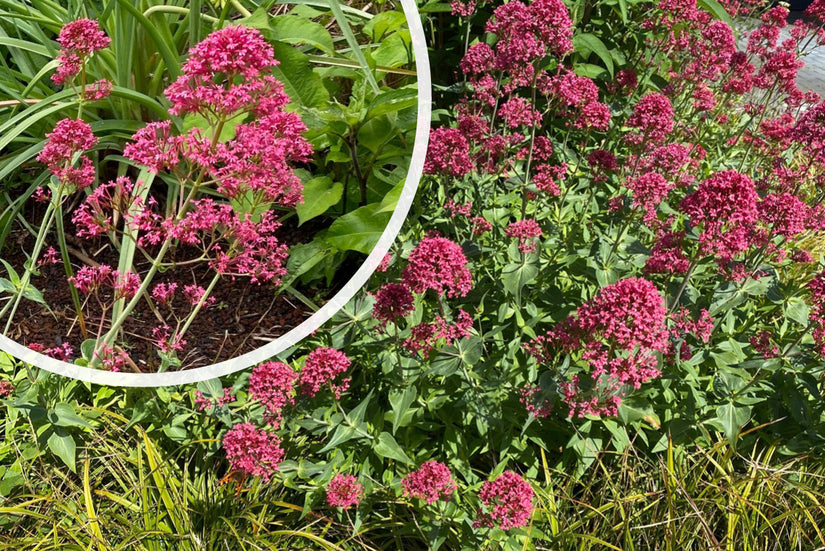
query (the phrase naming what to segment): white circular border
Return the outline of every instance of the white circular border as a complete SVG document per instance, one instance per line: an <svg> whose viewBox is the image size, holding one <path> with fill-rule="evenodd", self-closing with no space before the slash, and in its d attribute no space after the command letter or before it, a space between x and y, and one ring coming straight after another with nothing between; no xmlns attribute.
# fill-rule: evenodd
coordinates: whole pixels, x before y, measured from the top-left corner
<svg viewBox="0 0 825 551"><path fill-rule="evenodd" d="M352 299L356 292L364 286L390 248L408 214L421 177L429 138L431 110L431 76L424 32L414 0L400 0L409 27L417 72L418 103L417 124L413 151L405 183L395 209L387 226L372 251L351 279L321 308L298 326L275 340L253 351L212 365L191 370L165 373L131 373L113 372L78 366L43 355L19 344L0 333L0 349L25 362L53 373L101 385L131 387L153 387L188 384L220 377L249 367L267 360L294 345L317 329Z"/></svg>

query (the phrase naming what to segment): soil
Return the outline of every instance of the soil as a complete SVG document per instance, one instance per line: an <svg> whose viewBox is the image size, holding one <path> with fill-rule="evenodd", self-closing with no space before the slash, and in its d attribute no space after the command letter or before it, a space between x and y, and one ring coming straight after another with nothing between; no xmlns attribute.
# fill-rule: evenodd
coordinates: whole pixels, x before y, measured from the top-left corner
<svg viewBox="0 0 825 551"><path fill-rule="evenodd" d="M287 292L270 283L252 284L246 278L221 278L210 296L216 299L213 305L201 310L183 338L187 343L178 355L182 365L179 369L192 369L232 358L258 348L291 330L312 314L312 310ZM26 299L22 300L7 336L25 346L35 342L49 348L68 342L74 350L73 359L80 355L80 345L84 339L79 325L62 263L40 266L40 275L32 277L32 285L41 291L52 312L44 306ZM152 334L153 328L164 325L145 299L138 303L124 329L121 344L135 364L134 371L149 373L157 372L160 361ZM182 317L192 308L182 295L183 285L198 284L206 289L214 274L203 262L193 265L177 266L155 276L152 284L178 282L178 289L170 307ZM82 265L96 263L117 266L117 251L107 240L89 241L66 235L75 273ZM22 275L26 251L32 251L34 236L22 229L16 229L7 240L3 258ZM312 241L313 235L325 227L321 222L310 221L298 228L296 216L284 221L279 233L280 240L289 245ZM324 297L330 297L356 270L352 265L340 269L332 286L324 289L296 288L320 306ZM96 336L101 328L106 331L109 317L105 316L101 326L100 309L92 298L84 307L85 323L89 338ZM170 250L165 260L180 262L192 257L191 250ZM137 273L145 274L151 262L138 252L135 259ZM170 327L176 327L170 309L161 305L156 309ZM50 235L46 243L57 248L57 241ZM33 213L29 220L43 219L41 213Z"/></svg>

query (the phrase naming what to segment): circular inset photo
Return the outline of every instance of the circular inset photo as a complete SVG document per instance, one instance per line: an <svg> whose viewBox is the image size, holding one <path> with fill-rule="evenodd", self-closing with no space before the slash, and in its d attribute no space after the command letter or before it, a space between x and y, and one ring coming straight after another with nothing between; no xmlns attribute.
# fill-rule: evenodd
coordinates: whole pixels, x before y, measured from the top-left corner
<svg viewBox="0 0 825 551"><path fill-rule="evenodd" d="M3 190L0 219L0 348L30 364L79 379L109 385L152 386L201 381L246 368L288 348L316 329L352 297L382 260L408 212L422 170L430 119L430 85L425 42L415 4L405 0L397 9L383 2L356 7L324 2L283 3L227 20L227 10L213 9L197 18L160 6L132 14L136 39L126 39L120 26L107 27L107 19L78 18L45 33L54 33L54 52L41 52L43 68L26 83L27 97L0 102L0 178ZM17 42L0 46L14 63ZM157 32L178 39L156 41Z"/></svg>

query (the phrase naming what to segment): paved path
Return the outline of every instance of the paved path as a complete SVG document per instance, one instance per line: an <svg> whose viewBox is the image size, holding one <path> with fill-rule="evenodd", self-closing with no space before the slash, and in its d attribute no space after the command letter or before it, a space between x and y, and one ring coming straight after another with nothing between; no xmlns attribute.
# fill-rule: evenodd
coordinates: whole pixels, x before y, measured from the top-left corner
<svg viewBox="0 0 825 551"><path fill-rule="evenodd" d="M803 59L805 66L799 70L796 82L798 87L803 91L813 90L821 95L825 100L825 46L820 46L812 49ZM788 18L789 26L781 31L780 42L785 39L790 38L790 27L796 19L801 18L801 12L791 12ZM749 21L743 21L742 27L752 31L753 26ZM739 48L743 50L747 44L746 40L739 40Z"/></svg>

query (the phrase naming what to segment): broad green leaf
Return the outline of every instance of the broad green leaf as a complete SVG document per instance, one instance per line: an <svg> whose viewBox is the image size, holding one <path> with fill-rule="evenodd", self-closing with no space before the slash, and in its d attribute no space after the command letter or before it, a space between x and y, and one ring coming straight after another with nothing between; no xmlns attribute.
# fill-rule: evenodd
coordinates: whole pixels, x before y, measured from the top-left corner
<svg viewBox="0 0 825 551"><path fill-rule="evenodd" d="M731 17L722 5L716 0L697 0L697 5L713 15L718 19L730 25L733 24Z"/></svg>
<svg viewBox="0 0 825 551"><path fill-rule="evenodd" d="M335 52L332 38L329 32L320 24L301 17L290 15L283 15L272 18L270 25L272 38L291 44L304 44L312 46L332 56Z"/></svg>
<svg viewBox="0 0 825 551"><path fill-rule="evenodd" d="M575 51L581 55L584 61L588 58L591 52L595 54L601 59L610 74L612 79L614 71L613 58L609 51L603 42L595 35L588 33L582 33L573 37L572 41Z"/></svg>
<svg viewBox="0 0 825 551"><path fill-rule="evenodd" d="M56 455L69 467L71 471L76 473L76 466L75 462L76 452L76 445L74 439L69 435L62 431L62 429L58 429L50 435L47 442L49 449Z"/></svg>
<svg viewBox="0 0 825 551"><path fill-rule="evenodd" d="M413 464L413 462L406 453L402 450L393 436L386 432L382 432L379 436L376 444L373 449L381 457L392 459L407 464Z"/></svg>
<svg viewBox="0 0 825 551"><path fill-rule="evenodd" d="M281 63L272 69L273 74L284 86L284 90L289 96L292 102L305 107L325 107L329 100L329 95L318 74L312 71L307 56L292 46L282 42L275 42L273 45L275 57Z"/></svg>
<svg viewBox="0 0 825 551"><path fill-rule="evenodd" d="M362 29L363 33L370 36L374 42L378 42L386 35L402 27L406 24L406 17L402 12L396 11L387 11L378 14L365 24Z"/></svg>
<svg viewBox="0 0 825 551"><path fill-rule="evenodd" d="M501 280L502 285L507 292L515 296L519 296L522 289L526 284L534 280L538 274L539 270L535 263L509 263L502 269Z"/></svg>
<svg viewBox="0 0 825 551"><path fill-rule="evenodd" d="M750 407L737 406L732 403L724 404L716 409L716 418L710 420L708 423L723 431L731 444L735 445L737 438L742 427L748 422L750 415Z"/></svg>
<svg viewBox="0 0 825 551"><path fill-rule="evenodd" d="M798 297L790 297L783 306L784 313L787 318L796 322L803 326L807 326L809 319L810 308L802 298Z"/></svg>
<svg viewBox="0 0 825 551"><path fill-rule="evenodd" d="M80 427L91 428L91 426L88 422L77 415L74 409L70 404L64 403L57 403L49 415L52 424L65 427Z"/></svg>
<svg viewBox="0 0 825 551"><path fill-rule="evenodd" d="M417 88L407 88L383 92L375 97L368 106L365 120L385 114L399 111L405 108L416 106L418 102L418 93Z"/></svg>
<svg viewBox="0 0 825 551"><path fill-rule="evenodd" d="M339 203L343 194L343 184L337 182L333 182L331 178L327 176L322 176L310 180L304 184L303 195L303 203L296 205L296 210L299 220L299 225L324 213L331 207Z"/></svg>
<svg viewBox="0 0 825 551"><path fill-rule="evenodd" d="M384 231L392 214L385 212L380 212L380 204L371 204L359 208L335 220L328 229L325 240L328 244L340 250L354 250L366 254L371 251Z"/></svg>
<svg viewBox="0 0 825 551"><path fill-rule="evenodd" d="M412 63L412 59L410 54L411 40L409 31L405 30L401 30L396 33L383 40L378 48L372 53L372 57L377 65L389 67L396 67Z"/></svg>
<svg viewBox="0 0 825 551"><path fill-rule="evenodd" d="M392 433L395 434L398 428L404 420L409 408L415 400L417 396L417 390L414 386L410 386L402 392L400 391L391 391L389 394L389 400L392 407L393 422L392 429Z"/></svg>
<svg viewBox="0 0 825 551"><path fill-rule="evenodd" d="M346 425L339 425L335 430L331 439L327 443L318 453L322 453L334 449L343 443L358 436L357 430L353 427Z"/></svg>

